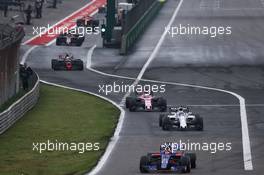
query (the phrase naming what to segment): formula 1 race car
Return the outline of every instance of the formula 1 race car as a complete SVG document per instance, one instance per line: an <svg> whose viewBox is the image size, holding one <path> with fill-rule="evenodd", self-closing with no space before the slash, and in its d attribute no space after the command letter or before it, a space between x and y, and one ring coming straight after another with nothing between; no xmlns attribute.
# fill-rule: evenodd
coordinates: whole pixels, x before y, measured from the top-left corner
<svg viewBox="0 0 264 175"><path fill-rule="evenodd" d="M188 107L184 107L180 106L182 107L173 107L169 108L169 112L164 114L160 114L159 121L159 126L162 127L163 130L170 130L174 128L176 129L183 130L195 130L202 131L203 129L203 118L198 115L199 114L194 114L191 112L190 111Z"/></svg>
<svg viewBox="0 0 264 175"><path fill-rule="evenodd" d="M190 173L192 168L196 168L196 154L194 153L186 153L186 152L179 149L178 148L178 144L170 143L165 143L160 146L160 152L156 153L149 153L146 155L141 157L140 161L140 165L139 168L141 173L160 173L164 172L173 173Z"/></svg>
<svg viewBox="0 0 264 175"><path fill-rule="evenodd" d="M148 111L158 111L165 112L167 109L167 103L165 99L161 97L154 97L152 93L148 93L145 92L141 93L136 93L136 96L132 97L127 97L126 100L126 108L127 108L132 112L139 110Z"/></svg>
<svg viewBox="0 0 264 175"><path fill-rule="evenodd" d="M52 69L55 70L69 70L67 71L76 70L83 70L83 61L80 59L74 59L72 55L66 54L64 55L60 55L58 59L52 59L51 63L52 65Z"/></svg>
<svg viewBox="0 0 264 175"><path fill-rule="evenodd" d="M77 27L92 27L94 29L95 27L99 27L100 21L97 19L92 18L94 17L89 16L85 16L79 19L77 19L76 23Z"/></svg>
<svg viewBox="0 0 264 175"><path fill-rule="evenodd" d="M72 34L71 32L67 32L67 33L60 34L56 39L56 45L61 46L61 45L72 46L81 46L84 41L85 37L78 34Z"/></svg>

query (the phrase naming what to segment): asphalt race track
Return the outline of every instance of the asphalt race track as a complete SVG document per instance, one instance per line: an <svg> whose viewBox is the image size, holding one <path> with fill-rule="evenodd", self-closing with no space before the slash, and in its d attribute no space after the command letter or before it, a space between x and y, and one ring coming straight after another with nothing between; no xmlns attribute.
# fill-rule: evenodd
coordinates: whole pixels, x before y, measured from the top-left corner
<svg viewBox="0 0 264 175"><path fill-rule="evenodd" d="M176 131L172 132L166 132L161 130L158 125L159 113L155 112L151 113L143 112L132 113L126 110L124 124L120 134L120 138L109 159L98 174L103 175L122 175L139 174L139 157L149 152L155 152L159 150L159 145L163 142L177 142L181 140L185 142L211 143L218 142L232 142L232 151L219 151L213 154L208 151L197 151L197 169L192 170L192 174L202 175L223 174L229 175L263 174L264 140L264 54L264 4L259 0L203 0L199 1L193 0L184 0L172 25L216 26L223 25L232 27L232 34L228 36L212 38L207 36L193 35L178 36L173 38L167 35L159 51L144 74L143 79L162 81L161 84L166 84L166 93L160 94L167 99L169 105L189 105L193 111L204 117L204 131L200 132L193 131L183 132ZM27 57L27 63L37 71L41 79L50 82L90 91L106 97L120 104L125 93L114 93L107 95L98 92L98 85L117 83L132 84L133 80L125 79L103 75L87 70L80 72L69 72L61 71L55 72L51 69L50 60L63 52L70 52L77 58L82 58L86 63L88 51L97 44L92 57L92 68L106 73L136 78L158 42L173 13L179 4L180 0L168 0L160 13L128 56L120 56L117 50L102 48L100 35L87 36L82 47L60 47L53 44L49 46L40 46L34 49ZM227 93L211 90L163 83L166 82L174 82L222 89L236 93L245 98L253 167L253 171L245 171L243 157L241 122L239 102L237 98ZM22 46L22 53L30 47ZM153 82L140 81L144 84L153 84Z"/></svg>

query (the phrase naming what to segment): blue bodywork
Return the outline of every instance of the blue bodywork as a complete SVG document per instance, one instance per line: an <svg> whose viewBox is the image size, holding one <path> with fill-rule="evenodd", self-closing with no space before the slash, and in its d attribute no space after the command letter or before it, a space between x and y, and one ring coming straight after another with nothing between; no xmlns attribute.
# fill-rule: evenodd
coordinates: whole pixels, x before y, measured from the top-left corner
<svg viewBox="0 0 264 175"><path fill-rule="evenodd" d="M185 167L186 166L181 166L179 162L181 162L178 160L177 162L176 158L176 154L174 153L170 153L160 152L160 160L161 161L154 162L147 165L146 166L145 168L150 172L177 172L182 171ZM157 157L157 156L157 154L153 154L154 157Z"/></svg>

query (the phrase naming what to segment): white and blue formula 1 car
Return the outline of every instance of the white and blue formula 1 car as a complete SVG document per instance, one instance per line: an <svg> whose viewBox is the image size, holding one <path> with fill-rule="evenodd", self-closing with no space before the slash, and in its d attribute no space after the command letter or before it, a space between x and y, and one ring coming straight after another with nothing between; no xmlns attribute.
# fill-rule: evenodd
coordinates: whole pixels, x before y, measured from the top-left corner
<svg viewBox="0 0 264 175"><path fill-rule="evenodd" d="M160 114L159 121L159 126L164 130L170 130L174 129L179 130L193 130L202 131L203 129L203 118L198 115L199 114L194 114L190 111L188 107L184 107L180 106L182 107L173 107L169 108L169 112L167 113Z"/></svg>

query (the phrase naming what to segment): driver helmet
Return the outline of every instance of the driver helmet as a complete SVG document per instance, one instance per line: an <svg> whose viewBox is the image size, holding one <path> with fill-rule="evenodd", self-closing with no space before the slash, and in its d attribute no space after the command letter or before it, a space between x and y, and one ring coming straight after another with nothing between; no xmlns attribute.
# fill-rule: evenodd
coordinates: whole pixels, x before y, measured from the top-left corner
<svg viewBox="0 0 264 175"><path fill-rule="evenodd" d="M178 109L178 110L186 113L189 112L189 108L188 107L180 106Z"/></svg>
<svg viewBox="0 0 264 175"><path fill-rule="evenodd" d="M172 147L170 143L165 143L161 145L160 148L160 152L162 152L166 154L172 153Z"/></svg>

